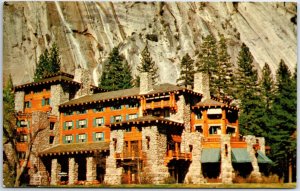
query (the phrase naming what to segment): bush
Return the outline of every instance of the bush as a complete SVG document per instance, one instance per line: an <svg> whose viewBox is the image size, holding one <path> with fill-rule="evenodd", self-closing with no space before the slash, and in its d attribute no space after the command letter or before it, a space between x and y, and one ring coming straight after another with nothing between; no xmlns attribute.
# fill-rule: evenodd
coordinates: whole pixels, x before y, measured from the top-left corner
<svg viewBox="0 0 300 191"><path fill-rule="evenodd" d="M152 184L153 182L153 177L148 173L146 172L148 171L140 173L140 176L141 184Z"/></svg>
<svg viewBox="0 0 300 191"><path fill-rule="evenodd" d="M176 182L175 178L171 176L170 176L166 178L165 177L164 182L166 184L175 184Z"/></svg>
<svg viewBox="0 0 300 191"><path fill-rule="evenodd" d="M251 176L251 175L245 178L238 175L233 179L233 183L283 183L283 180L278 177L280 176L276 175L272 175L272 174L268 176L262 176L261 179L255 178L257 177Z"/></svg>

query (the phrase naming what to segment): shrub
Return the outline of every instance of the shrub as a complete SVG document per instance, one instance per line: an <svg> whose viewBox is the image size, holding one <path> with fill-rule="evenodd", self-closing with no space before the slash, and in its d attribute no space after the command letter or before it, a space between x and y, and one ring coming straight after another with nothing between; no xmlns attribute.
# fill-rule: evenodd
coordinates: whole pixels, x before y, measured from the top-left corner
<svg viewBox="0 0 300 191"><path fill-rule="evenodd" d="M176 182L175 178L171 176L170 176L166 178L165 177L164 182L166 184L175 184Z"/></svg>

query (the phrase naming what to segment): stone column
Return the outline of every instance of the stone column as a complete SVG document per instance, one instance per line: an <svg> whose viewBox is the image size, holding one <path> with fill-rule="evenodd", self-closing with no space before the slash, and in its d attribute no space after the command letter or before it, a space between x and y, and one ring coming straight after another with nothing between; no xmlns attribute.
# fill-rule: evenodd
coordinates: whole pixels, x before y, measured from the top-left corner
<svg viewBox="0 0 300 191"><path fill-rule="evenodd" d="M255 178L259 181L261 178L261 173L259 172L259 168L256 156L255 157L255 153L256 153L254 148L253 147L254 144L256 144L256 140L255 136L251 135L247 135L246 137L245 135L245 140L247 144L247 150L249 154L250 158L252 162L251 161L253 169L253 170L250 175L251 176Z"/></svg>
<svg viewBox="0 0 300 191"><path fill-rule="evenodd" d="M51 183L49 184L54 185L58 185L56 184L60 181L59 178L58 174L61 170L61 165L59 164L57 159L52 159L51 164Z"/></svg>
<svg viewBox="0 0 300 191"><path fill-rule="evenodd" d="M74 81L76 81L80 83L82 83L82 85L79 91L76 93L75 98L81 97L87 95L92 94L91 87L89 86L93 85L93 83L91 75L89 70L88 69L78 68L76 69L75 70Z"/></svg>
<svg viewBox="0 0 300 191"><path fill-rule="evenodd" d="M23 91L17 91L15 94L15 109L18 113L19 111L22 112L24 111L24 100L25 92Z"/></svg>
<svg viewBox="0 0 300 191"><path fill-rule="evenodd" d="M144 171L146 173L151 177L152 183L156 184L160 184L164 183L165 179L170 176L168 170L168 169L164 164L164 159L166 154L167 146L167 138L165 134L159 131L157 126L150 126L142 129L142 144L143 152L145 152L147 157L147 162ZM149 143L149 147L148 149L147 142L148 142L147 137L150 141Z"/></svg>
<svg viewBox="0 0 300 191"><path fill-rule="evenodd" d="M257 137L256 140L257 138L260 147L260 151L264 154L265 154L265 138L263 137Z"/></svg>
<svg viewBox="0 0 300 191"><path fill-rule="evenodd" d="M69 173L68 171L69 177L68 184L71 185L73 185L78 179L78 165L75 161L75 158L69 158Z"/></svg>
<svg viewBox="0 0 300 191"><path fill-rule="evenodd" d="M203 94L203 96L202 100L210 99L210 95L209 82L209 75L207 73L203 73L199 72L194 74L194 89L193 89L195 92Z"/></svg>
<svg viewBox="0 0 300 191"><path fill-rule="evenodd" d="M193 147L192 154L192 162L190 165L187 173L184 180L184 183L191 184L196 184L205 183L206 181L203 176L202 172L201 155L202 150L201 145L201 140L202 136L200 132L187 132L184 130L182 134L181 152L185 153L189 153L190 145Z"/></svg>
<svg viewBox="0 0 300 191"><path fill-rule="evenodd" d="M86 180L88 181L92 181L96 180L96 163L94 157L87 157L86 160L87 163L85 164L87 165L86 168Z"/></svg>
<svg viewBox="0 0 300 191"><path fill-rule="evenodd" d="M229 184L233 183L232 182L233 176L234 175L233 172L234 171L232 165L231 153L230 136L228 135L221 135L221 172L220 176L222 180L222 183Z"/></svg>
<svg viewBox="0 0 300 191"><path fill-rule="evenodd" d="M140 75L140 94L144 94L149 92L149 91L153 90L153 84L151 76L148 72L142 72Z"/></svg>
<svg viewBox="0 0 300 191"><path fill-rule="evenodd" d="M191 113L190 104L191 103L187 102L187 97L183 96L185 95L180 95L178 101L176 102L177 108L178 108L176 113L170 113L170 120L172 120L178 122L184 123L185 127L185 130L190 131L191 129Z"/></svg>
<svg viewBox="0 0 300 191"><path fill-rule="evenodd" d="M51 95L51 98L50 105L52 109L51 114L58 116L59 116L59 112L58 107L60 104L69 100L69 92L66 90L64 90L62 85L60 84L56 84L58 85L51 85L50 91Z"/></svg>

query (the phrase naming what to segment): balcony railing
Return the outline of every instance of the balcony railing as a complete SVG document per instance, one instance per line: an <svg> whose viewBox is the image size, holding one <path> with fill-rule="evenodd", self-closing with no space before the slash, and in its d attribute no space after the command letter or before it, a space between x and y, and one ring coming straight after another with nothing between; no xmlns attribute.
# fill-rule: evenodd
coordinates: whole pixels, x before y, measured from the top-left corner
<svg viewBox="0 0 300 191"><path fill-rule="evenodd" d="M165 101L166 100L162 100L158 102L151 101L153 102L147 103L146 104L146 109L162 108L167 107L171 107L170 101L169 100Z"/></svg>
<svg viewBox="0 0 300 191"><path fill-rule="evenodd" d="M192 153L182 153L178 151L170 150L168 150L166 156L168 158L176 158L177 160L180 159L186 159L184 160L192 159Z"/></svg>
<svg viewBox="0 0 300 191"><path fill-rule="evenodd" d="M146 156L145 152L140 151L136 152L138 151L133 151L129 152L128 151L120 153L115 153L115 158L118 159L133 159L131 160L139 158L140 159L145 159L146 157Z"/></svg>

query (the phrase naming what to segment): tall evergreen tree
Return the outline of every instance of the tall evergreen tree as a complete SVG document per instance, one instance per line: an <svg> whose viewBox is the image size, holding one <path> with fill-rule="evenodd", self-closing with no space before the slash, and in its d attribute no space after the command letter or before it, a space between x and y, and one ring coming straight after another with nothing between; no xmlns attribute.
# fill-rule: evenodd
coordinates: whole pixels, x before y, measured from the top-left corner
<svg viewBox="0 0 300 191"><path fill-rule="evenodd" d="M218 43L218 56L217 69L216 74L217 72L217 77L215 80L217 88L217 95L220 96L227 97L233 94L233 91L230 90L232 90L234 86L233 71L233 65L230 60L230 57L227 51L227 47L226 40L223 34L220 34L220 39Z"/></svg>
<svg viewBox="0 0 300 191"><path fill-rule="evenodd" d="M194 72L195 74L194 65L194 60L192 59L191 58L188 53L184 56L183 56L180 67L181 69L180 76L178 80L177 78L177 83L180 82L186 87L189 85L191 85L192 87L194 80Z"/></svg>
<svg viewBox="0 0 300 191"><path fill-rule="evenodd" d="M127 62L125 61L124 57L119 54L119 52L118 47L115 47L110 54L108 61L104 64L103 71L100 81L99 86L104 89L107 90L111 91L123 89L130 88L132 87L131 83L132 83L131 69Z"/></svg>
<svg viewBox="0 0 300 191"><path fill-rule="evenodd" d="M40 55L36 70L35 69L34 80L35 82L40 80L43 79L43 76L55 73L59 71L60 71L60 64L59 49L55 43L54 43L50 49L50 51L47 49Z"/></svg>
<svg viewBox="0 0 300 191"><path fill-rule="evenodd" d="M288 177L289 163L296 164L296 140L294 136L296 132L297 124L296 107L297 103L296 80L296 75L292 77L291 73L286 65L283 60L281 60L277 73L276 89L274 102L272 105L273 116L272 121L272 127L269 138L271 145L271 156L275 163L275 170L287 180Z"/></svg>
<svg viewBox="0 0 300 191"><path fill-rule="evenodd" d="M237 84L237 96L241 103L240 105L241 111L239 120L240 122L240 129L242 134L253 134L259 136L263 135L263 130L261 126L261 121L257 121L262 117L263 113L261 113L263 105L262 105L260 97L260 92L258 86L258 81L257 72L254 68L253 63L253 57L250 52L248 47L244 44L243 44L239 53L238 62L238 70L236 78Z"/></svg>
<svg viewBox="0 0 300 191"><path fill-rule="evenodd" d="M262 78L260 82L260 86L262 91L261 90L263 100L265 104L264 103L266 111L269 111L271 108L272 101L274 98L274 81L273 79L271 70L268 64L266 62L265 64L262 71Z"/></svg>
<svg viewBox="0 0 300 191"><path fill-rule="evenodd" d="M137 69L140 73L143 72L149 72L149 73L151 76L153 84L156 84L158 81L158 68L155 63L152 59L150 53L148 49L148 45L146 42L146 45L144 49L141 54L142 56L141 62ZM137 76L136 79L135 86L138 87L140 82L139 76Z"/></svg>
<svg viewBox="0 0 300 191"><path fill-rule="evenodd" d="M207 35L203 40L203 42L201 46L200 47L199 55L199 59L197 63L196 62L197 72L204 72L209 74L210 78L210 91L213 93L211 94L216 94L217 90L217 85L215 81L216 76L217 60L218 60L217 55L217 44L215 38L211 35Z"/></svg>

